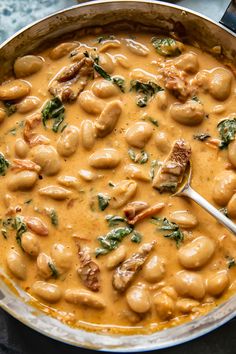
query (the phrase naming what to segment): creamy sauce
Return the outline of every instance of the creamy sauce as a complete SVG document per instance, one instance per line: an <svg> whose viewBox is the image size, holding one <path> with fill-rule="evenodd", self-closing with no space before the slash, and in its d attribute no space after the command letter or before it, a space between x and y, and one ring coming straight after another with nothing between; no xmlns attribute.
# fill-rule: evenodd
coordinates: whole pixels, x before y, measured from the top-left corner
<svg viewBox="0 0 236 354"><path fill-rule="evenodd" d="M122 333L150 332L192 319L209 311L235 292L236 268L233 263L236 258L235 239L227 230L192 201L181 197L172 198L170 193L159 193L152 185L152 179L169 153L176 140L183 139L191 145L193 170L192 187L218 208L227 206L230 199L232 205L228 207L232 218L236 217L236 209L231 198L236 190L236 178L234 162L228 159L229 149L233 149L232 141L226 149L219 149L219 135L217 125L221 119L235 114L235 79L229 70L213 57L197 48L187 45L181 48L182 54L171 57L160 55L153 47L150 34L138 34L130 41L125 33L119 33L112 39L98 43L97 36L88 36L69 44L42 52L33 67L31 58L28 62L15 64L15 72L19 80L30 84L30 89L23 95L18 82L12 93L6 85L7 96L3 95L4 84L0 87L1 109L0 116L1 120L0 151L10 163L5 175L0 177L0 213L2 221L0 243L2 257L0 263L21 287L32 296L33 303L52 315L71 325L94 330L104 330ZM46 121L46 129L42 122L41 111L53 97L48 90L55 82L62 69L83 59L85 50L93 59L99 56L98 64L112 77L121 77L124 81L125 92L121 92L118 86L102 78L95 70L95 76L86 78L82 92L72 102L63 102L65 108L64 119L57 132L51 131L52 120ZM133 200L147 203L149 207L162 202L165 206L152 216L173 220L178 228L167 231L160 230L163 219L156 222L149 216L134 225L134 230L119 243L117 249L95 257L95 250L101 246L97 238L118 227L131 227L125 222L109 227L106 215L117 215L124 217L124 207ZM121 263L139 251L143 244L147 244L155 240L156 243L144 263L123 292L114 289L114 273ZM142 108L137 103L140 95L134 90L130 91L130 80L138 80L144 83L153 82L164 90L153 94ZM197 101L204 111L204 116L195 124L192 112L173 113L180 118L173 119L171 112L174 103L183 104ZM82 257L86 253L96 265L99 287L91 290L82 275L88 280L86 269L82 270ZM174 69L174 78L179 72L190 91L187 97L180 97L177 89L168 87L169 78L165 71L169 65ZM107 162L109 169L97 168L93 154L104 148L116 150L117 162L113 158ZM113 196L117 185L124 180L134 181L134 191L121 196L116 209L117 201ZM36 165L29 167L29 161L23 170L33 175L28 183L21 169L13 168L18 162L13 159L32 160ZM115 123L106 129L93 128L102 112L107 120L111 116ZM177 230L184 238L178 248L175 240L163 236ZM30 135L25 134L26 120L38 117L40 122L30 127ZM5 103L10 101L17 111L7 118ZM24 228L23 232L14 229L14 219L19 216ZM180 280L179 271L191 272L192 279ZM44 225L37 229L32 224L32 217L38 217ZM144 124L144 131L137 134L133 128L137 122ZM204 142L193 138L200 133L206 133L210 136ZM81 82L72 75L72 88L75 92ZM147 153L147 162L139 163L141 150ZM71 126L74 132L64 145L64 138ZM218 79L212 73L216 68L224 68L227 73L220 71ZM99 207L98 194L102 195L100 200L109 206ZM108 104L115 101L110 112L104 112ZM47 147L44 154L37 149L41 146ZM218 177L222 171L227 171L227 177ZM47 283L56 285L50 293ZM214 195L220 188L222 193L217 199ZM190 59L182 60L187 53L192 53ZM35 136L45 139L32 143ZM112 255L118 256L118 264L113 260ZM26 95L32 97L22 105ZM53 154L48 151L48 147L54 147ZM139 170L136 175L131 164ZM53 186L51 190L41 190L49 186ZM223 100L219 91L225 91ZM186 68L193 61L193 68ZM59 85L63 89L68 82ZM233 180L228 188L228 179ZM214 181L217 176L220 182Z"/></svg>

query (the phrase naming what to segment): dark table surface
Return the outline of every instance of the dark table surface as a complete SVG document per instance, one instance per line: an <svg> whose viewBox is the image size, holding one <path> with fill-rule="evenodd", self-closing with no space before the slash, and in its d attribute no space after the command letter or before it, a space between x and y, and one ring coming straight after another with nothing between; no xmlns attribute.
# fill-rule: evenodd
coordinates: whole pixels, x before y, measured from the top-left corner
<svg viewBox="0 0 236 354"><path fill-rule="evenodd" d="M16 320L0 309L0 354L63 354L84 353L88 354L93 352L88 350L75 348L55 341L44 336L28 328ZM76 0L0 0L0 42L4 40L25 25L59 9L76 4ZM218 329L200 338L179 346L163 350L158 351L159 354L236 354L236 319ZM182 5L193 9L208 15L218 22L230 1L228 0L183 0L177 2Z"/></svg>

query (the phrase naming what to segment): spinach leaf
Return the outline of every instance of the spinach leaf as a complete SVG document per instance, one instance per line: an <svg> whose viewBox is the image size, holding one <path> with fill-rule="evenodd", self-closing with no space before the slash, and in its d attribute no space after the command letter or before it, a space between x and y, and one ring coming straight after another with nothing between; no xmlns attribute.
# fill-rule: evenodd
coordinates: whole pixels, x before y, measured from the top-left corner
<svg viewBox="0 0 236 354"><path fill-rule="evenodd" d="M149 174L152 181L155 175L155 167L158 166L158 162L160 161L157 160L152 160L151 163L150 171Z"/></svg>
<svg viewBox="0 0 236 354"><path fill-rule="evenodd" d="M171 38L157 38L155 37L151 40L154 47L158 53L159 54L162 56L168 57L172 57L180 55L182 51L182 43L178 42L175 40Z"/></svg>
<svg viewBox="0 0 236 354"><path fill-rule="evenodd" d="M127 220L125 218L118 215L107 215L105 218L105 219L108 223L108 226L111 227L116 226L120 223L126 223Z"/></svg>
<svg viewBox="0 0 236 354"><path fill-rule="evenodd" d="M157 127L159 126L159 124L157 120L150 116L147 117L147 118L151 123Z"/></svg>
<svg viewBox="0 0 236 354"><path fill-rule="evenodd" d="M146 83L144 83L138 80L131 80L130 85L130 91L134 91L138 93L140 95L139 96L136 101L136 103L139 107L143 107L147 106L148 100L159 91L163 91L163 88L151 81L149 81Z"/></svg>
<svg viewBox="0 0 236 354"><path fill-rule="evenodd" d="M110 199L110 197L108 197L108 196L101 193L100 192L97 196L98 200L98 205L100 210L103 211L108 207Z"/></svg>
<svg viewBox="0 0 236 354"><path fill-rule="evenodd" d="M142 234L135 230L134 230L132 235L131 237L131 241L135 243L140 243L142 240Z"/></svg>
<svg viewBox="0 0 236 354"><path fill-rule="evenodd" d="M7 238L8 236L8 231L11 230L15 230L16 232L16 240L17 242L20 246L21 248L21 238L24 232L25 233L27 231L27 227L22 217L18 216L14 217L10 217L3 220L2 219L2 223L3 229L2 227L1 232L4 238Z"/></svg>
<svg viewBox="0 0 236 354"><path fill-rule="evenodd" d="M219 147L221 149L227 148L230 142L234 140L236 132L236 118L232 118L234 119L226 119L220 122L217 126L221 140Z"/></svg>
<svg viewBox="0 0 236 354"><path fill-rule="evenodd" d="M104 255L117 248L122 240L133 231L133 228L129 227L121 227L113 229L104 236L97 237L101 247L96 249L95 252L96 257L101 256L99 255Z"/></svg>
<svg viewBox="0 0 236 354"><path fill-rule="evenodd" d="M229 256L226 257L227 263L228 269L229 269L235 266L236 264L236 262L234 258Z"/></svg>
<svg viewBox="0 0 236 354"><path fill-rule="evenodd" d="M42 111L42 121L44 126L46 127L46 124L48 120L53 120L52 130L56 133L57 133L61 124L64 120L64 117L65 109L63 104L59 97L56 97L49 101L48 101Z"/></svg>
<svg viewBox="0 0 236 354"><path fill-rule="evenodd" d="M17 111L17 107L16 104L12 103L14 102L8 101L4 101L4 105L5 109L4 109L7 115L7 116L11 116L13 114Z"/></svg>
<svg viewBox="0 0 236 354"><path fill-rule="evenodd" d="M51 224L56 227L58 226L58 216L56 211L54 210L56 209L51 209L50 212Z"/></svg>
<svg viewBox="0 0 236 354"><path fill-rule="evenodd" d="M95 62L93 66L95 70L95 72L96 70L98 74L106 80L111 81L111 77L101 66L96 63Z"/></svg>
<svg viewBox="0 0 236 354"><path fill-rule="evenodd" d="M102 41L110 40L114 40L115 38L115 36L113 35L103 35L105 36L101 36L97 38L97 42L100 43L104 42Z"/></svg>
<svg viewBox="0 0 236 354"><path fill-rule="evenodd" d="M50 268L52 275L52 277L57 278L58 278L59 274L59 273L55 266L52 262L48 262L48 267Z"/></svg>
<svg viewBox="0 0 236 354"><path fill-rule="evenodd" d="M207 133L200 133L193 135L193 138L196 140L202 141L206 141L207 139L211 137L211 135Z"/></svg>
<svg viewBox="0 0 236 354"><path fill-rule="evenodd" d="M177 224L170 221L166 218L152 217L152 222L157 225L158 225L158 230L165 231L173 231L167 234L164 234L164 237L169 238L175 241L176 243L177 248L179 248L180 244L182 243L184 239L184 235L180 228Z"/></svg>
<svg viewBox="0 0 236 354"><path fill-rule="evenodd" d="M9 161L6 159L5 158L3 154L1 152L0 155L0 174L1 176L5 176L7 170L10 165Z"/></svg>
<svg viewBox="0 0 236 354"><path fill-rule="evenodd" d="M122 93L125 93L125 80L123 78L119 77L113 77L112 79L113 85L114 83L117 87L118 85L118 87Z"/></svg>
<svg viewBox="0 0 236 354"><path fill-rule="evenodd" d="M128 149L128 154L131 160L135 162L135 163L142 164L143 164L147 162L149 157L148 158L148 153L143 150L139 153L136 154L134 150L132 149Z"/></svg>

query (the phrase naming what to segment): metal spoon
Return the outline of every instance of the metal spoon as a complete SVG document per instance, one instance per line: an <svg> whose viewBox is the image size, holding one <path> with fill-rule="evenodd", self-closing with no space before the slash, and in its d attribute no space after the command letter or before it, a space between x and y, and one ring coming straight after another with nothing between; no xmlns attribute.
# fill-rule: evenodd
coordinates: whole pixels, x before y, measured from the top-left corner
<svg viewBox="0 0 236 354"><path fill-rule="evenodd" d="M230 231L235 235L236 235L236 224L234 223L222 213L218 210L190 186L192 174L192 166L191 162L189 162L187 167L183 181L180 186L176 193L173 194L173 196L184 196L190 198L203 208L210 214L219 222L222 224Z"/></svg>

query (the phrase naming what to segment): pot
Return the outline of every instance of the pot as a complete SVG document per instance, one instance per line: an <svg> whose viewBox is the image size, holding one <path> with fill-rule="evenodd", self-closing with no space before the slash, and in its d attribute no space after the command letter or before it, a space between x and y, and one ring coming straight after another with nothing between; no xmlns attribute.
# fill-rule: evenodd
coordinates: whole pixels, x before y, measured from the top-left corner
<svg viewBox="0 0 236 354"><path fill-rule="evenodd" d="M132 22L137 22L145 27L151 27L153 32L157 31L167 33L175 31L187 32L190 40L199 43L202 48L209 51L216 46L221 49L225 56L236 64L236 41L235 34L221 25L199 14L174 5L156 1L122 0L124 1L96 1L79 5L59 12L43 19L23 29L0 46L0 81L4 80L11 70L14 60L20 55L24 55L36 50L45 43L52 43L58 38L86 27L107 25L119 21L123 22L125 29ZM236 313L236 296L230 298L212 311L205 315L185 324L147 335L113 335L102 332L98 333L85 331L81 328L72 328L49 316L30 305L30 299L28 295L8 278L4 271L0 269L0 306L14 317L33 329L43 334L62 342L85 348L118 352L136 352L164 348L183 343L207 333L225 323L234 317ZM229 10L222 21L228 21ZM230 12L230 22L232 17Z"/></svg>

